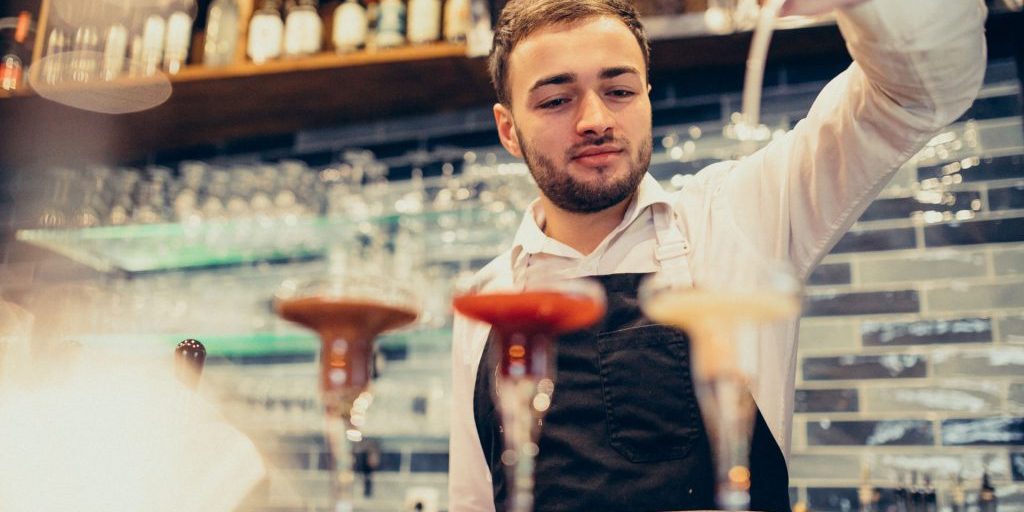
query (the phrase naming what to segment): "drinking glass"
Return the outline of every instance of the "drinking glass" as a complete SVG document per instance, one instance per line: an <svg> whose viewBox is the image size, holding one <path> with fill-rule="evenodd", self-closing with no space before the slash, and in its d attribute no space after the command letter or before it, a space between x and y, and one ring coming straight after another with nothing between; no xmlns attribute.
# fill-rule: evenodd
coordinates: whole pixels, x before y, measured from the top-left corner
<svg viewBox="0 0 1024 512"><path fill-rule="evenodd" d="M643 311L651 320L684 330L689 336L694 387L710 442L716 473L716 500L720 510L750 510L750 445L757 409L753 397L757 395L756 383L762 368L761 350L783 350L771 347L772 340L785 323L795 321L799 314L801 285L794 272L787 264L756 253L741 242L736 245L736 255L720 262L736 270L718 278L706 277L692 284L675 272L663 270L651 275L642 283L639 295Z"/></svg>
<svg viewBox="0 0 1024 512"><path fill-rule="evenodd" d="M555 340L559 334L578 330L591 326L602 318L606 308L604 291L600 284L590 279L551 279L538 277L532 280L528 278L524 290L458 294L453 302L455 310L467 317L491 324L496 341L499 345L495 387L492 391L499 411L505 446L501 459L506 468L506 483L509 489L509 510L516 512L529 512L533 510L534 459L538 453L539 424L551 404L555 378Z"/></svg>
<svg viewBox="0 0 1024 512"><path fill-rule="evenodd" d="M379 334L413 323L419 313L419 301L411 289L380 276L358 276L337 274L304 282L286 281L275 296L275 310L279 316L317 332L321 340L320 371L320 387L325 416L325 431L334 462L332 486L336 512L352 512L354 505L354 478L352 444L361 441L366 412L373 399L369 386L373 371L374 341Z"/></svg>

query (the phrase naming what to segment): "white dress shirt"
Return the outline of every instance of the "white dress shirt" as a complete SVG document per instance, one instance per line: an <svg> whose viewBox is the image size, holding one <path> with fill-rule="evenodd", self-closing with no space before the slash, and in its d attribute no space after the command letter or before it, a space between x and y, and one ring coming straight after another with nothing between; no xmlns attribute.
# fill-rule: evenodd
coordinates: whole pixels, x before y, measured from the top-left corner
<svg viewBox="0 0 1024 512"><path fill-rule="evenodd" d="M745 159L714 164L687 178L679 191L667 194L651 176L646 176L622 221L591 254L585 255L543 234L544 213L536 201L524 216L511 248L478 272L473 286L479 291L513 288L528 266L578 276L654 272L660 268L655 255L654 215L672 216L685 238L686 265L695 285L725 279L741 284L751 277L749 270L761 262L777 258L788 262L805 279L889 180L895 170L919 150L933 134L968 109L981 85L986 59L982 25L987 11L980 0L874 0L837 12L838 24L855 62L822 90L807 115L791 131ZM494 511L492 485L474 421L473 396L477 370L490 327L456 314L453 330L452 364L453 384L449 473L449 507L452 512ZM756 402L780 447L788 458L792 421L796 364L796 321L761 336L759 369L753 386Z"/></svg>

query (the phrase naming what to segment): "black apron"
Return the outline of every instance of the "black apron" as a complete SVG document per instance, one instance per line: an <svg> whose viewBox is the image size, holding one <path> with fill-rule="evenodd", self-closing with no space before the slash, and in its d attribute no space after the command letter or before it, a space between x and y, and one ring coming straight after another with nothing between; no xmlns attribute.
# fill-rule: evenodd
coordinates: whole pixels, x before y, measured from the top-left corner
<svg viewBox="0 0 1024 512"><path fill-rule="evenodd" d="M535 472L535 511L653 511L714 509L715 475L708 441L691 381L688 338L681 331L652 323L642 315L637 298L638 285L645 274L618 274L596 277L607 291L608 309L605 318L592 328L558 338L556 384L552 404L543 421ZM506 510L505 466L501 462L503 439L493 397L497 343L492 336L488 340L478 369L474 397L474 415L483 453L490 468L496 511ZM789 512L788 473L784 456L758 410L751 446L751 510Z"/></svg>

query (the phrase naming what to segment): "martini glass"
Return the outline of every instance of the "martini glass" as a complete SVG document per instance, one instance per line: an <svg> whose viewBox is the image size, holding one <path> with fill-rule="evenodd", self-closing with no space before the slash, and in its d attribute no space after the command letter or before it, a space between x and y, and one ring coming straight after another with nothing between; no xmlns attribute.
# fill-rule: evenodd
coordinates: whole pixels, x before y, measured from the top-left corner
<svg viewBox="0 0 1024 512"><path fill-rule="evenodd" d="M694 286L670 272L660 271L647 278L640 288L641 307L651 320L685 330L690 338L692 373L696 395L711 444L716 473L716 500L720 510L750 510L750 445L757 409L753 399L761 364L760 353L762 342L770 340L772 331L797 318L800 311L800 282L786 264L748 259L753 262L722 279L700 282Z"/></svg>
<svg viewBox="0 0 1024 512"><path fill-rule="evenodd" d="M354 505L354 480L352 444L362 440L361 427L364 423L366 411L373 399L369 386L373 371L374 341L379 334L411 324L419 315L419 304L413 291L382 277L335 276L301 283L286 282L275 297L275 310L280 317L316 331L321 340L320 369L320 384L322 401L325 409L326 433L334 461L332 486L336 512L352 512Z"/></svg>
<svg viewBox="0 0 1024 512"><path fill-rule="evenodd" d="M540 421L550 407L554 388L556 360L555 342L558 335L586 328L603 318L606 307L604 290L599 283L590 279L550 280L533 279L520 291L503 291L461 294L454 299L454 309L467 317L491 324L496 341L499 345L496 378L494 393L501 420L505 450L500 458L506 467L506 480L509 490L509 511L528 512L533 511L534 462L539 450Z"/></svg>

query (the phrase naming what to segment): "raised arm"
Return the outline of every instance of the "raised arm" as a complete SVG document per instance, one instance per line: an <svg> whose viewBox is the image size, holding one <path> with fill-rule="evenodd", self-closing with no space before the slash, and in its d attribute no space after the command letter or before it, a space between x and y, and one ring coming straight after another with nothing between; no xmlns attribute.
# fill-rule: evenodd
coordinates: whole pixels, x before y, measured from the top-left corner
<svg viewBox="0 0 1024 512"><path fill-rule="evenodd" d="M743 234L755 246L792 262L805 277L857 218L889 180L895 170L917 152L936 132L954 120L969 107L981 86L986 59L983 25L986 12L981 0L873 0L838 11L838 25L856 62L823 89L805 118L793 130L727 171L708 174L706 185L716 190L712 200L712 212L729 215Z"/></svg>

